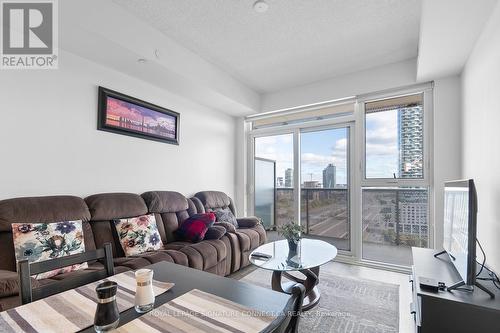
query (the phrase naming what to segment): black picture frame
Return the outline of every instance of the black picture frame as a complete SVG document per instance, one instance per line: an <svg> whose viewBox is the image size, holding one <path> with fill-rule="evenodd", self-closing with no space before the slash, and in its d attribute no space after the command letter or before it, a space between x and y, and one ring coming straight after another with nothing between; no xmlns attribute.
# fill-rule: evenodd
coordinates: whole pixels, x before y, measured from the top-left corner
<svg viewBox="0 0 500 333"><path fill-rule="evenodd" d="M176 112L142 100L99 86L98 91L98 120L97 129L103 131L150 140L171 144L179 145L180 114ZM137 121L134 122L124 117L119 117L119 120L109 118L108 101L111 98L125 103L131 107L135 106L139 108L134 112L150 112L150 114L167 116L165 118L175 122L174 126L174 133L168 133L171 137L159 134L137 129L135 128L144 128L144 114L142 124L137 126ZM111 122L116 122L122 125L112 125ZM164 128L160 129L164 131L171 131Z"/></svg>

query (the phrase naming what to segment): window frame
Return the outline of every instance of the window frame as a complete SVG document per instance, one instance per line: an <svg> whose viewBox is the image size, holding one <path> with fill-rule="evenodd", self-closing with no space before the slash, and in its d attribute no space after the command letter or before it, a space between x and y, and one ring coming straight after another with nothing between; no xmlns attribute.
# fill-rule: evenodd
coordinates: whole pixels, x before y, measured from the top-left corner
<svg viewBox="0 0 500 333"><path fill-rule="evenodd" d="M358 139L360 146L360 155L357 155L360 159L361 183L361 187L422 187L430 187L433 176L430 161L432 146L431 147L432 137L432 117L433 113L432 92L432 85L428 84L411 88L399 89L378 93L364 95L359 97L357 101L357 119L357 123L360 129ZM424 135L423 140L423 178L366 178L366 117L365 104L370 102L415 94L423 94L423 122L424 127L423 131Z"/></svg>
<svg viewBox="0 0 500 333"><path fill-rule="evenodd" d="M362 196L363 188L389 188L416 187L427 188L428 192L428 205L427 209L428 223L428 248L435 248L434 198L434 187L433 180L434 176L431 161L433 154L433 82L397 89L392 89L380 92L367 94L358 96L355 110L356 122L358 129L357 134L358 152L356 156L358 160L359 170L358 175L359 183L358 192L359 205L356 209L359 217L359 230L361 241L357 243L356 256L359 261L369 266L382 267L397 270L407 270L408 267L395 264L386 263L382 263L363 258L362 223ZM404 178L366 178L366 117L365 103L380 100L410 95L423 94L423 131L424 135L423 140L423 178L416 178L412 179Z"/></svg>
<svg viewBox="0 0 500 333"><path fill-rule="evenodd" d="M301 172L300 167L300 138L301 132L339 124L350 123L350 193L350 222L351 242L350 251L339 250L338 261L357 264L365 266L406 273L410 272L410 267L364 259L362 253L363 243L362 236L362 189L366 187L424 187L428 189L428 205L427 209L428 223L428 248L435 248L434 195L434 173L432 161L433 151L433 118L433 82L427 82L398 88L390 89L312 105L264 113L245 117L246 139L246 150L245 195L248 213L253 215L254 203L254 191L253 187L254 175L253 159L255 154L254 143L256 137L285 134L293 134L294 156L294 187L295 193L294 200L300 203L300 185L297 181ZM365 102L391 98L422 93L423 95L424 120L423 161L423 169L424 177L419 179L399 178L366 178L365 123ZM252 128L252 122L263 117L270 117L288 112L296 112L350 102L354 103L354 112L350 115L344 115L337 117L284 125L258 128ZM295 219L300 222L300 204L296 204Z"/></svg>

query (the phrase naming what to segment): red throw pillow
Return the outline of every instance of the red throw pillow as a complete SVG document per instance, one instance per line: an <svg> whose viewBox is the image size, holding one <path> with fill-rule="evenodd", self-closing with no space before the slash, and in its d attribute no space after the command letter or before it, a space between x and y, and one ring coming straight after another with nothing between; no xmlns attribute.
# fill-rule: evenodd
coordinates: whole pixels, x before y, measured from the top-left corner
<svg viewBox="0 0 500 333"><path fill-rule="evenodd" d="M203 240L208 229L210 227L215 223L216 218L215 214L210 212L211 213L197 214L193 215L182 223L176 232L177 235L180 240L190 241L194 243Z"/></svg>

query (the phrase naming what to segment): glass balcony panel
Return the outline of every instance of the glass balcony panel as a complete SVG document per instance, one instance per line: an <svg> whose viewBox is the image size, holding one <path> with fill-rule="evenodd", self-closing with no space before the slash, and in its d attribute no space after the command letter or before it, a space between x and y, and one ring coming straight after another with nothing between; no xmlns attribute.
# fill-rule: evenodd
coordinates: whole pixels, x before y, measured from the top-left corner
<svg viewBox="0 0 500 333"><path fill-rule="evenodd" d="M362 188L362 196L363 259L364 259L406 266L411 266L411 247L429 247L428 197L428 188Z"/></svg>

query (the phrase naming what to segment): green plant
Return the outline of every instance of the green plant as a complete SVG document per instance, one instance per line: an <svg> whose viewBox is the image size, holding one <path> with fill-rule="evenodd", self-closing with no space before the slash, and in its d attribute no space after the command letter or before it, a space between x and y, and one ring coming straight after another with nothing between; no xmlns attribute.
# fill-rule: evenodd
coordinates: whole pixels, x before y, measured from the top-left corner
<svg viewBox="0 0 500 333"><path fill-rule="evenodd" d="M301 233L304 232L304 227L294 223L292 222L278 227L278 233L288 240L292 240L296 241L300 239L301 237Z"/></svg>

